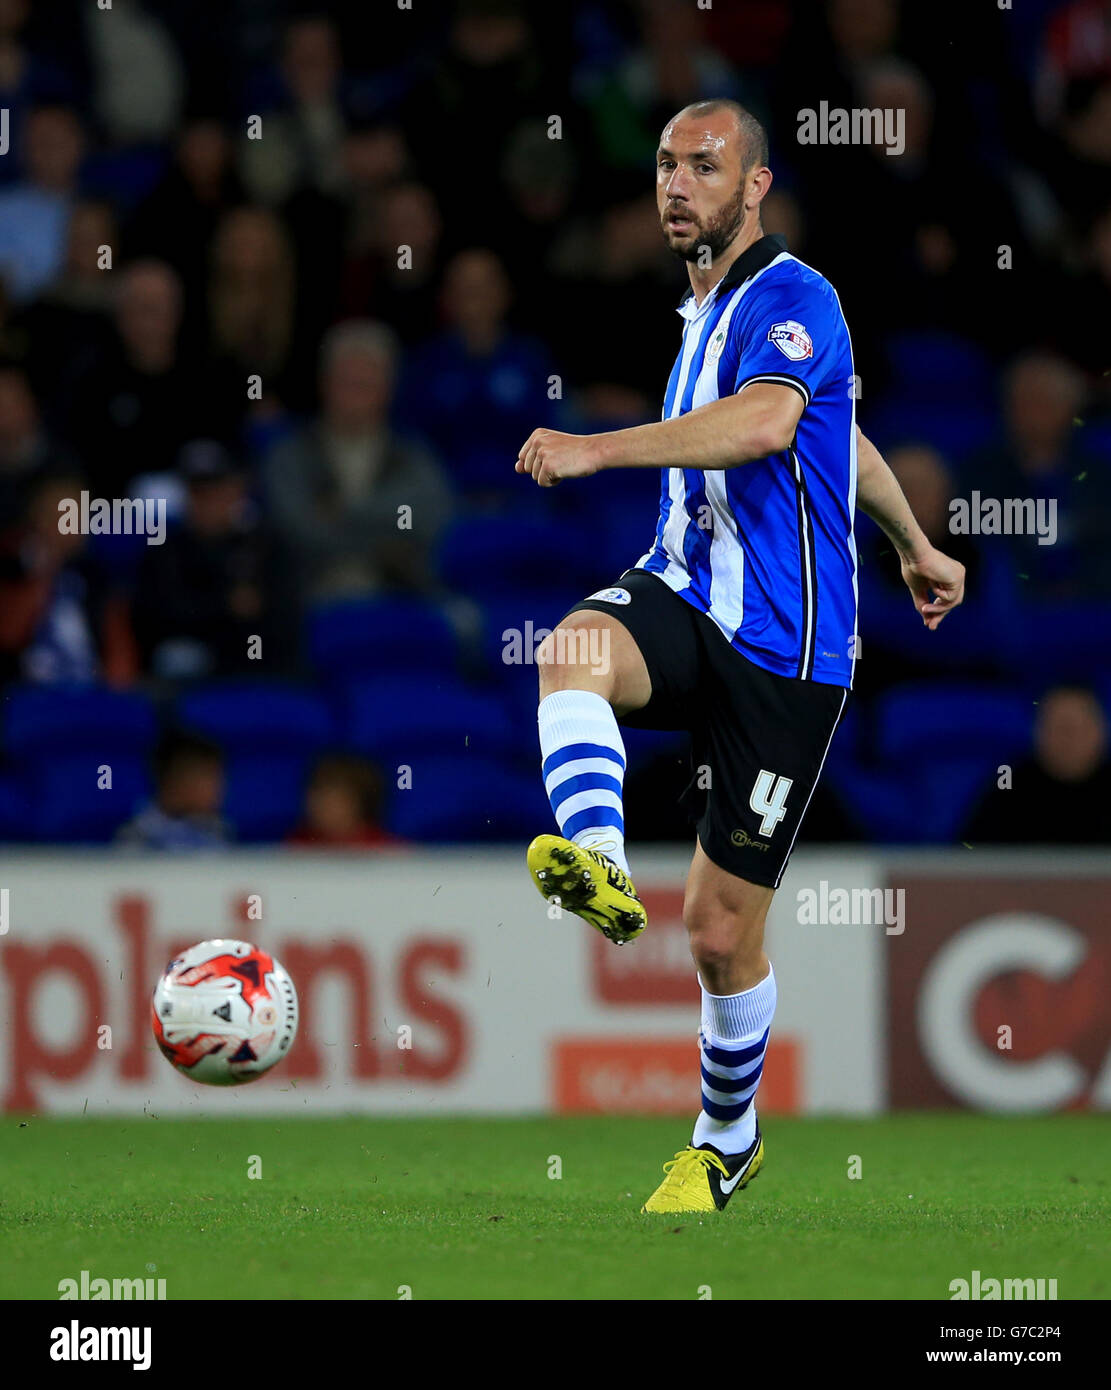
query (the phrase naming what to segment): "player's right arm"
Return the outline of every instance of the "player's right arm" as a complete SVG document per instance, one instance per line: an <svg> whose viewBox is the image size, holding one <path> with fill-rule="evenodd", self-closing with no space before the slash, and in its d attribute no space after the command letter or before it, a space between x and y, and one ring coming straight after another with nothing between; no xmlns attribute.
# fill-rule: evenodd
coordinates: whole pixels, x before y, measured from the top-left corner
<svg viewBox="0 0 1111 1390"><path fill-rule="evenodd" d="M962 602L966 569L963 565L932 546L916 520L897 480L876 448L857 427L858 462L857 469L857 506L875 521L889 538L899 554L903 579L926 626L933 631L949 611Z"/></svg>

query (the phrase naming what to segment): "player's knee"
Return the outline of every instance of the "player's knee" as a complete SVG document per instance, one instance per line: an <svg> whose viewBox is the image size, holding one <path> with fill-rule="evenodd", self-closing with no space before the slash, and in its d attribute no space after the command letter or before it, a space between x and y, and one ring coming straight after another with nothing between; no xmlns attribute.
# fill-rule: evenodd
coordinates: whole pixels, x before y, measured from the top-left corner
<svg viewBox="0 0 1111 1390"><path fill-rule="evenodd" d="M684 922L687 929L691 954L705 985L711 993L734 992L720 987L723 981L733 978L738 970L753 966L763 950L762 924L715 899L696 898L684 903Z"/></svg>
<svg viewBox="0 0 1111 1390"><path fill-rule="evenodd" d="M608 663L596 659L597 631L587 626L572 623L558 627L543 640L536 653L541 699L548 694L567 689L583 689L595 691L608 699L612 697L614 678Z"/></svg>

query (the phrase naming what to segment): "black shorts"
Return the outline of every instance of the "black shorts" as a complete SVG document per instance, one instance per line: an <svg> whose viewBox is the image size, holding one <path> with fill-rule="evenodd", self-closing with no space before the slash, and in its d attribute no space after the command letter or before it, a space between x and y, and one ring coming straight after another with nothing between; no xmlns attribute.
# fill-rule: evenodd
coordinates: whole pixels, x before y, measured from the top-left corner
<svg viewBox="0 0 1111 1390"><path fill-rule="evenodd" d="M616 618L629 631L642 654L653 686L649 704L618 721L631 727L691 732L692 779L680 802L697 826L698 838L707 856L722 869L756 884L778 887L849 692L843 687L778 675L759 667L733 648L710 618L698 612L655 575L643 570L630 570L614 586L630 598L590 596L570 611L595 610Z"/></svg>

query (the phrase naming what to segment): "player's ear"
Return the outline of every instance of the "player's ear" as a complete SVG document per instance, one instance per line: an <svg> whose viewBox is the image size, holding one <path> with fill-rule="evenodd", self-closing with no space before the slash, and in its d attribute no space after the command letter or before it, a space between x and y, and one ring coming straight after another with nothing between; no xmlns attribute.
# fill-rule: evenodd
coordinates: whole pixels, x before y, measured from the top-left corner
<svg viewBox="0 0 1111 1390"><path fill-rule="evenodd" d="M773 175L771 170L764 165L749 171L746 177L746 182L748 186L745 202L746 209L757 208L766 196L770 189L773 181Z"/></svg>

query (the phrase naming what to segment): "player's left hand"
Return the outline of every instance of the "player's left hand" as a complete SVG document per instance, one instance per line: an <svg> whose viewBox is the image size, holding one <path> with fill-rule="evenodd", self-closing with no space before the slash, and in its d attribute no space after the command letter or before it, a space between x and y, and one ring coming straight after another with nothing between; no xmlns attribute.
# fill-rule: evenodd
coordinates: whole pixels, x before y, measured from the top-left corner
<svg viewBox="0 0 1111 1390"><path fill-rule="evenodd" d="M965 578L965 566L936 549L932 548L914 561L904 557L901 562L902 575L927 628L935 630L947 613L963 601Z"/></svg>
<svg viewBox="0 0 1111 1390"><path fill-rule="evenodd" d="M571 478L590 476L601 468L595 445L596 435L575 435L547 429L536 429L529 437L520 452L514 469L519 473L530 474L539 486L551 486Z"/></svg>

